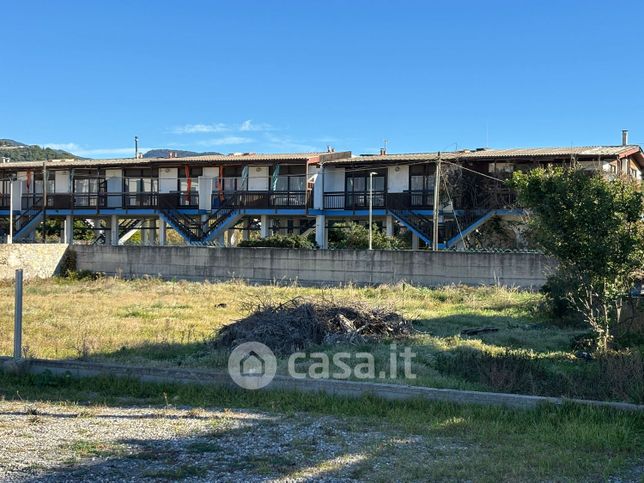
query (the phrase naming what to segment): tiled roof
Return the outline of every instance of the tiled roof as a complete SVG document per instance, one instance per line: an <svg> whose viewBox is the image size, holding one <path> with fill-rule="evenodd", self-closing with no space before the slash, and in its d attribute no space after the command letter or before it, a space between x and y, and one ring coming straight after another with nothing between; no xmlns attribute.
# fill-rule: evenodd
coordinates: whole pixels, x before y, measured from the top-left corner
<svg viewBox="0 0 644 483"><path fill-rule="evenodd" d="M71 159L49 160L47 164L49 168L64 167L77 167L90 168L95 167L164 165L169 166L180 165L186 162L197 164L230 164L290 161L295 162L304 162L308 160L321 160L337 158L346 158L351 156L351 152L313 152L311 153L293 153L263 154L249 153L230 155L211 155L168 158L132 158L85 160L79 159ZM11 169L22 168L26 169L42 167L44 161L23 161L19 162L11 162L4 164L0 164L0 169Z"/></svg>
<svg viewBox="0 0 644 483"><path fill-rule="evenodd" d="M623 146L598 146L564 147L523 148L501 149L484 149L441 152L441 159L448 160L474 160L497 159L535 158L568 157L572 156L581 157L596 157L601 156L614 157L635 152L641 152L640 146L636 145ZM365 155L327 161L323 164L350 164L358 162L381 163L391 163L407 161L432 161L438 159L438 152L431 153L412 153L377 155Z"/></svg>

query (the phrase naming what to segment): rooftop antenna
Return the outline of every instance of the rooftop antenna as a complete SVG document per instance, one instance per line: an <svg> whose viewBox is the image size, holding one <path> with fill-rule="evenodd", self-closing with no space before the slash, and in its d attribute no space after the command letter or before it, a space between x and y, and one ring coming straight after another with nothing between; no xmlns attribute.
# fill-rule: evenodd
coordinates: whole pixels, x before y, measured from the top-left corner
<svg viewBox="0 0 644 483"><path fill-rule="evenodd" d="M135 159L138 159L138 140L139 140L138 136L136 136L134 137L135 149Z"/></svg>
<svg viewBox="0 0 644 483"><path fill-rule="evenodd" d="M489 148L489 124L487 120L486 123L486 138L485 147L488 148Z"/></svg>
<svg viewBox="0 0 644 483"><path fill-rule="evenodd" d="M380 147L380 155L382 156L387 154L387 148L388 140L386 139L384 139L384 145L381 149Z"/></svg>

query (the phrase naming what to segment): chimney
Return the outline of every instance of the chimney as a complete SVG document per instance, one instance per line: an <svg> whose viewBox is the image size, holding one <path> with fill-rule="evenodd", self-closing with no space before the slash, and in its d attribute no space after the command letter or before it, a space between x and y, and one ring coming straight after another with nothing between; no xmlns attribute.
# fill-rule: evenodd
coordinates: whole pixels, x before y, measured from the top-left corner
<svg viewBox="0 0 644 483"><path fill-rule="evenodd" d="M627 146L628 144L628 137L629 131L625 129L623 129L622 132L622 146Z"/></svg>
<svg viewBox="0 0 644 483"><path fill-rule="evenodd" d="M380 155L383 156L387 154L386 148L385 147L381 147L383 148L380 148Z"/></svg>

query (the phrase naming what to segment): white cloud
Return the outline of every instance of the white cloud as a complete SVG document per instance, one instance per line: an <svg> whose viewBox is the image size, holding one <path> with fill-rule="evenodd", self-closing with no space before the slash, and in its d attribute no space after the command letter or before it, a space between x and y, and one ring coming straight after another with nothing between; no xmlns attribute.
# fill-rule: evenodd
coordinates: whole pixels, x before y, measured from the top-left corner
<svg viewBox="0 0 644 483"><path fill-rule="evenodd" d="M79 150L82 149L80 146L75 143L51 143L43 145L48 148L60 150L70 151L74 152Z"/></svg>
<svg viewBox="0 0 644 483"><path fill-rule="evenodd" d="M267 123L253 123L252 120L246 120L239 126L239 131L244 132L249 132L270 131L274 130L273 126Z"/></svg>
<svg viewBox="0 0 644 483"><path fill-rule="evenodd" d="M176 127L172 129L172 133L177 134L211 133L226 132L231 131L230 127L223 123L216 123L212 124L187 124L183 126Z"/></svg>
<svg viewBox="0 0 644 483"><path fill-rule="evenodd" d="M204 124L200 123L196 124L186 124L182 126L178 126L170 130L171 133L176 134L195 134L212 133L235 132L256 132L271 131L275 129L269 123L256 123L251 120L247 120L239 124L214 123Z"/></svg>
<svg viewBox="0 0 644 483"><path fill-rule="evenodd" d="M214 146L237 145L251 143L255 142L254 139L245 137L237 136L225 136L225 137L209 139L200 141L195 144L202 146Z"/></svg>
<svg viewBox="0 0 644 483"><path fill-rule="evenodd" d="M45 146L54 149L61 149L82 157L134 157L134 146L129 147L101 148L84 148L80 145L72 142L73 143L51 143L45 144ZM153 148L140 147L138 151L143 153Z"/></svg>

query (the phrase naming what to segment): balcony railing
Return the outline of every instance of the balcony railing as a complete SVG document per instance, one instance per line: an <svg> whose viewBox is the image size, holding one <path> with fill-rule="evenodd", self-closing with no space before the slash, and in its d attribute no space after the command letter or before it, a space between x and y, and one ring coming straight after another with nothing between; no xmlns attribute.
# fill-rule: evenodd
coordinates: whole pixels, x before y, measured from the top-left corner
<svg viewBox="0 0 644 483"><path fill-rule="evenodd" d="M225 204L236 207L246 209L294 208L298 208L305 207L307 203L307 195L305 191L240 191L233 194L217 193L213 193L212 198L212 207L217 208Z"/></svg>
<svg viewBox="0 0 644 483"><path fill-rule="evenodd" d="M0 194L0 208L10 209L10 199L11 195L9 194Z"/></svg>
<svg viewBox="0 0 644 483"><path fill-rule="evenodd" d="M372 207L376 209L380 209L385 207L386 195L385 191L373 191L372 195L367 192L332 192L324 194L324 209L364 210L369 208L370 196L372 196Z"/></svg>

